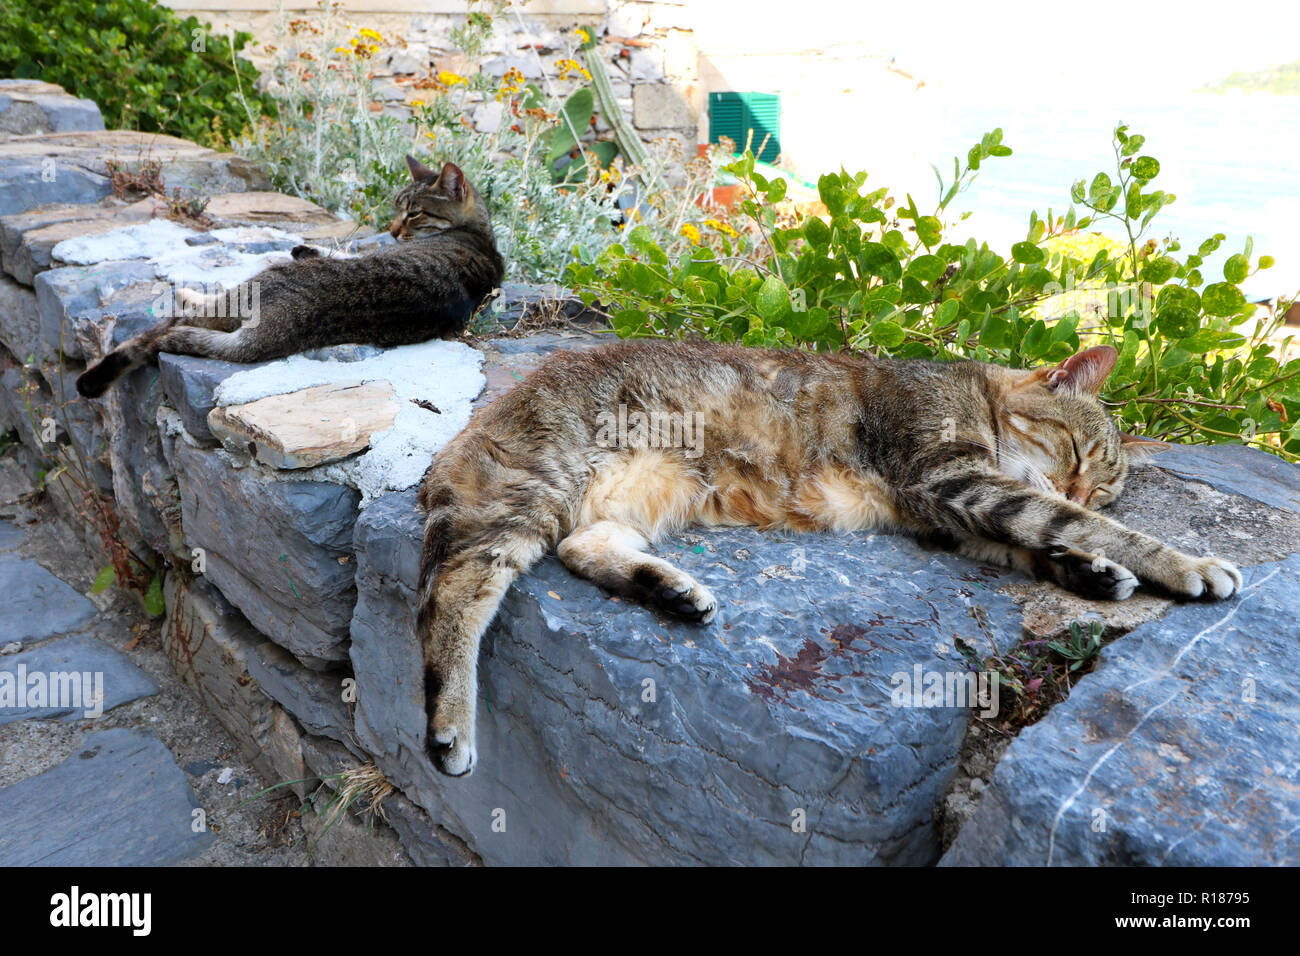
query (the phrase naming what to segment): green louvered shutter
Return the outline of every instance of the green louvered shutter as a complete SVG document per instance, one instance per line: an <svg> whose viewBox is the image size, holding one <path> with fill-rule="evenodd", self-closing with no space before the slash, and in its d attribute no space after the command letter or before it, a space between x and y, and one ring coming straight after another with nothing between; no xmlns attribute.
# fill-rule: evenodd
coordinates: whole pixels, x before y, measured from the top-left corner
<svg viewBox="0 0 1300 956"><path fill-rule="evenodd" d="M747 92L717 92L709 94L709 138L711 143L716 143L722 135L734 140L739 150L743 150L750 130L753 131L752 148L757 151L767 137L766 145L756 155L759 160L774 163L781 152L780 137L780 98L778 94Z"/></svg>

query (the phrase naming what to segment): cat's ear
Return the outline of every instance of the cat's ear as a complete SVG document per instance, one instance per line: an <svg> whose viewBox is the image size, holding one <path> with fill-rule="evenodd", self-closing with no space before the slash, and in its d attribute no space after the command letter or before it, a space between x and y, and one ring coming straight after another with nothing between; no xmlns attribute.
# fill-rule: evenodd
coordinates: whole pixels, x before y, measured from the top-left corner
<svg viewBox="0 0 1300 956"><path fill-rule="evenodd" d="M1170 443L1120 431L1121 442L1130 459L1137 458L1146 458L1171 447Z"/></svg>
<svg viewBox="0 0 1300 956"><path fill-rule="evenodd" d="M1087 349L1068 358L1057 367L1046 370L1044 381L1048 388L1054 390L1068 390L1094 395L1099 393L1104 382L1114 368L1118 358L1118 351L1108 344Z"/></svg>
<svg viewBox="0 0 1300 956"><path fill-rule="evenodd" d="M408 154L405 158L412 177L413 181L417 182L430 181L436 177L436 174L413 157Z"/></svg>
<svg viewBox="0 0 1300 956"><path fill-rule="evenodd" d="M438 178L441 189L448 198L457 201L463 201L468 191L467 182L463 173L456 165L447 161L442 168Z"/></svg>

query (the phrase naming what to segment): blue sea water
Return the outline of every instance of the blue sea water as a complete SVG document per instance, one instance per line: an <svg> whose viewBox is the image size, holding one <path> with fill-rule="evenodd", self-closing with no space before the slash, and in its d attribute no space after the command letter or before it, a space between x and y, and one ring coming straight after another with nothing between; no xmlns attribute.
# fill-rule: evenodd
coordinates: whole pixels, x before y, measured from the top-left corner
<svg viewBox="0 0 1300 956"><path fill-rule="evenodd" d="M958 199L956 208L974 211L960 230L991 242L1007 243L1025 238L1030 211L1062 213L1070 206L1070 183L1104 170L1114 178L1110 131L1121 121L1147 138L1142 151L1159 159L1162 171L1151 187L1174 193L1178 200L1158 214L1148 235L1158 239L1171 235L1182 241L1182 257L1216 232L1227 237L1220 252L1202 270L1207 282L1222 280L1221 261L1243 248L1248 235L1254 238L1254 256L1273 255L1276 265L1249 278L1242 288L1255 300L1300 292L1300 96L1194 93L1154 100L1135 90L1132 104L1112 100L1098 104L1083 90L1078 96L1051 103L967 101L952 96L939 107L939 156L962 155L984 133L1000 126L1014 156L987 161L972 188ZM1100 230L1118 237L1124 232L1113 224ZM950 159L939 168L951 178Z"/></svg>

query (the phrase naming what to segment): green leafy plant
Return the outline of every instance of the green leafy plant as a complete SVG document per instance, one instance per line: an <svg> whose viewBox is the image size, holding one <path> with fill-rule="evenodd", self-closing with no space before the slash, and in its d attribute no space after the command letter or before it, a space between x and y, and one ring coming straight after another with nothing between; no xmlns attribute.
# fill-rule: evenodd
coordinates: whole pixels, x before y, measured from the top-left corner
<svg viewBox="0 0 1300 956"><path fill-rule="evenodd" d="M1069 638L1068 642L1049 641L1047 647L1068 661L1068 671L1073 674L1094 660L1100 651L1104 628L1100 621L1087 622L1086 630L1081 622L1074 621L1069 624Z"/></svg>
<svg viewBox="0 0 1300 956"><path fill-rule="evenodd" d="M1258 318L1239 287L1252 274L1273 264L1270 256L1255 257L1250 243L1223 265L1223 280L1208 282L1201 269L1224 239L1215 235L1181 260L1179 241L1146 239L1154 218L1176 198L1153 187L1161 164L1143 151L1144 139L1120 125L1114 132L1115 169L1072 187L1073 205L1062 215L1030 213L1026 236L1004 253L971 239L959 243L947 240L952 205L988 160L1012 155L995 129L954 162L950 181L938 173L938 204L924 213L910 194L900 201L886 188L867 189L867 173L826 173L817 185L825 213L782 222L779 213L787 183L757 173L750 152L726 168L749 190L740 207L754 227L740 238L674 255L649 229L634 228L619 242L594 255L580 248L566 278L587 302L604 304L620 336L692 336L756 346L862 350L901 357L983 360L1018 368L1060 360L1087 344L1112 343L1121 355L1103 396L1126 428L1171 441L1248 443L1295 461L1300 455L1300 359L1283 360L1290 342L1280 337L1284 301L1272 317ZM1079 243L1086 230L1108 221L1119 225L1123 240Z"/></svg>
<svg viewBox="0 0 1300 956"><path fill-rule="evenodd" d="M489 205L500 250L512 279L555 283L562 278L575 246L599 251L615 240L624 217L640 220L668 249L688 245L682 226L702 221L707 213L694 203L714 175L712 156L690 164L681 187L646 189L645 183L663 183L662 169L672 161L666 147L642 150L643 166L628 167L616 142L589 139L596 98L587 83L594 75L570 55L536 83L527 83L518 68L498 77L477 69L463 76L444 70L403 81L403 110L387 109L369 65L397 42L369 28L353 29L336 7L327 4L316 14L281 22L267 92L278 103L275 117L250 118L250 133L237 145L242 153L265 167L277 187L372 226L382 226L392 214L391 197L410 180L405 155L415 155L434 168L449 160L459 165ZM468 58L484 53L502 3L475 3L452 37ZM633 178L640 181L636 205L630 204ZM499 108L500 122L483 119Z"/></svg>
<svg viewBox="0 0 1300 956"><path fill-rule="evenodd" d="M253 37L241 31L229 36L213 36L211 27L192 16L182 18L153 0L105 0L90 5L72 0L6 0L0 7L0 75L39 79L61 85L75 95L93 100L100 108L107 127L165 133L217 146L242 128L249 114L258 115L272 108L272 103L253 88L259 71L238 55Z"/></svg>

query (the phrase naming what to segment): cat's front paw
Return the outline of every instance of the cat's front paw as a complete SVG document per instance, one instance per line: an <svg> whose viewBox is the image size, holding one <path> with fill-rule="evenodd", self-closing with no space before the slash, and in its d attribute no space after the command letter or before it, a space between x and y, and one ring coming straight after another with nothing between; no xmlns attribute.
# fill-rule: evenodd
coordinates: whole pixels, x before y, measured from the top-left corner
<svg viewBox="0 0 1300 956"><path fill-rule="evenodd" d="M466 700L453 693L439 692L436 678L428 677L426 687L426 708L429 718L426 741L426 750L432 762L442 773L455 777L465 776L473 770L477 756L475 744L474 703L472 698Z"/></svg>
<svg viewBox="0 0 1300 956"><path fill-rule="evenodd" d="M1121 601L1131 597L1138 584L1138 578L1127 568L1102 556L1073 549L1052 553L1052 559L1056 566L1058 583L1083 597L1094 600Z"/></svg>
<svg viewBox="0 0 1300 956"><path fill-rule="evenodd" d="M1194 558L1189 557L1175 580L1170 582L1171 589L1181 597L1193 599L1202 598L1221 600L1228 598L1241 590L1243 582L1241 573L1232 563L1216 557Z"/></svg>

